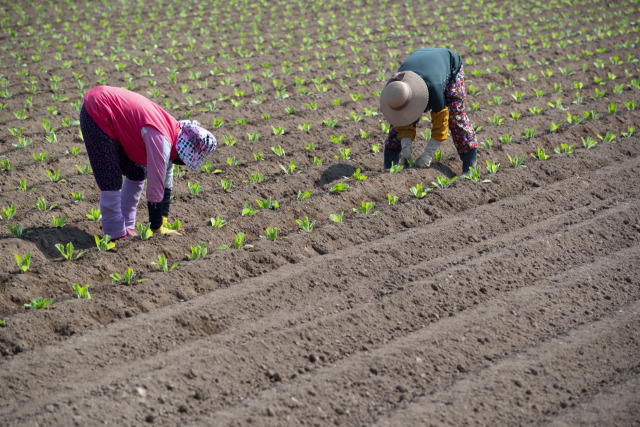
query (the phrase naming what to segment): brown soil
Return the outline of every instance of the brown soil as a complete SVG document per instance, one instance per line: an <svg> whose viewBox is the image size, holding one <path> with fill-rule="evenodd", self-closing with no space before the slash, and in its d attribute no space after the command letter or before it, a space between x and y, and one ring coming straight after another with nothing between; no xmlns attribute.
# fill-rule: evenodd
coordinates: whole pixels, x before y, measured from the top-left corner
<svg viewBox="0 0 640 427"><path fill-rule="evenodd" d="M0 132L0 160L9 160L11 169L0 171L0 206L16 205L16 216L3 223L25 227L22 238L0 235L0 331L0 425L143 425L429 425L640 425L640 189L640 146L637 135L622 136L640 122L638 111L624 106L638 97L638 6L593 3L573 8L536 9L506 2L502 19L497 7L475 4L467 11L431 5L419 25L395 28L390 5L350 7L336 5L319 8L252 6L250 21L264 12L255 37L251 25L240 23L240 6L200 7L182 4L171 20L168 5L137 20L133 4L43 7L42 15L27 2L4 9L0 74L7 83ZM98 68L105 70L110 85L126 86L130 74L134 90L172 106L175 117L197 119L216 134L220 146L210 158L212 173L188 171L175 182L171 219L181 219L183 235L119 241L113 251L98 252L93 239L102 229L85 215L98 206L99 194L93 178L75 169L89 162L76 124L65 128L63 119L77 120L80 96L75 74L89 88L99 84ZM382 144L381 116L365 116L365 107L378 111L378 61L386 78L410 48L424 44L456 48L465 61L466 84L481 91L467 98L469 117L479 127L479 141L494 141L478 155L486 183L461 180L415 199L409 187L460 173L461 162L448 141L441 160L427 170L407 169L396 175L381 171L382 153L372 153L371 144ZM437 11L451 22L442 40L424 21ZM146 281L129 285L111 283L110 275L129 268ZM79 260L64 261L54 244L71 242L85 254ZM179 265L167 274L150 265L160 253ZM200 241L210 250L205 259L190 261L184 255ZM46 310L30 310L23 306L38 296L55 299ZM13 256L31 252L31 268L20 274ZM73 283L90 284L91 300L76 299ZM8 129L20 129L33 144L21 149ZM239 233L245 233L247 248L222 250ZM337 72L325 93L311 79ZM280 208L262 211L254 201L272 196ZM46 142L43 118L56 128L57 143ZM375 202L376 215L355 213L363 201ZM32 207L40 196L58 207L43 212ZM277 99L274 79L287 84L288 99ZM316 224L310 233L300 230L296 221L306 216ZM266 227L276 226L281 241L262 240ZM568 124L567 113L583 118L591 110L600 117ZM524 168L510 168L508 156L524 155ZM251 217L240 216L245 201L261 211ZM474 25L458 26L453 16L477 17ZM51 227L51 215L68 217L63 228ZM540 146L552 157L542 162L531 157ZM294 159L298 173L287 175L279 169ZM63 182L50 182L46 171L60 169ZM574 82L582 82L582 104L575 104ZM187 182L199 182L205 190L191 196ZM502 164L496 174L486 173L486 160ZM351 186L337 195L329 191L337 181ZM265 176L260 184L245 183L255 171ZM573 144L572 154L553 153L562 144ZM229 222L222 229L210 226L217 215ZM589 136L600 143L587 150L581 140ZM343 211L344 223L333 223L328 215ZM137 216L143 223L147 217L144 196ZM295 77L303 79L308 96L298 92ZM402 4L398 10L399 23L411 15ZM506 119L500 127L488 121L495 113ZM50 87L53 75L63 77L57 92ZM352 176L358 167L369 178L356 182ZM227 95L210 113L205 104L218 98ZM340 159L339 147L352 149L349 160ZM298 190L312 190L310 198L298 202ZM234 179L230 190L222 190L220 178ZM168 80L173 66L178 66L177 85ZM84 200L75 204L70 193L84 191ZM39 163L32 154L49 153L48 161ZM352 111L364 117L358 123L346 119ZM341 146L331 142L331 135L345 135ZM279 144L287 153L280 158L271 149ZM284 126L285 135L273 135L272 126ZM599 139L609 131L617 138L608 143ZM310 50L301 50L306 36L313 39ZM396 205L388 206L387 194L399 196ZM365 66L371 74L348 77ZM499 141L504 133L514 137L509 145ZM510 95L516 91L526 93L519 103ZM222 117L222 127L212 130L213 119ZM326 69L313 53L326 54ZM334 128L323 125L324 119L338 119ZM379 12L389 28L385 31L377 22ZM248 141L250 132L260 132L259 141ZM38 92L26 93L32 77ZM253 83L262 85L265 92L255 95ZM83 149L76 157L69 154L73 145ZM291 74L284 73L283 61L290 61ZM225 146L224 134L239 140ZM28 191L14 188L25 178ZM313 166L314 156L325 159L321 166ZM559 97L565 110L551 107ZM26 120L12 114L25 108ZM244 59L237 48L254 53ZM215 65L225 75L211 76ZM237 109L229 99L245 101ZM310 132L297 128L310 121ZM374 42L381 60L372 57ZM533 139L523 136L535 126ZM359 129L372 132L364 140ZM264 153L260 163L251 154ZM596 100L596 89L607 91Z"/></svg>

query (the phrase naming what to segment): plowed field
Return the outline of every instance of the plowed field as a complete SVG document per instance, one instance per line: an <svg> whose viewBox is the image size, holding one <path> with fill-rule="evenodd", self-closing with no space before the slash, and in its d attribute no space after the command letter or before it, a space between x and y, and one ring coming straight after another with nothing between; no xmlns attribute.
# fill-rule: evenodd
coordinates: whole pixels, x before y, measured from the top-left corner
<svg viewBox="0 0 640 427"><path fill-rule="evenodd" d="M639 7L635 2L462 2L456 6L441 2L180 2L161 0L154 2L4 2L0 28L0 203L3 207L0 266L0 425L392 425L640 425L640 143L634 128L640 123ZM177 118L198 120L219 139L206 171L177 170L170 221L182 220L181 235L118 240L114 249L100 252L94 242L102 227L86 215L98 206L99 192L92 175L83 169L88 160L77 122L84 91L99 84L127 87L154 100ZM413 48L446 46L462 54L466 78L468 115L478 131L480 182L461 178L448 187L437 186L438 177L453 179L462 167L450 139L430 169L381 170L385 125L378 109L378 95L386 80ZM82 257L66 262L55 245L71 243ZM205 258L191 260L184 256L202 241L208 252ZM424 119L415 145L421 153L431 124ZM152 265L162 253L175 268L164 273ZM24 307L38 296L55 300L40 310ZM77 298L72 284L89 285L91 300ZM21 273L15 258L31 253L30 268ZM131 284L111 280L130 268L135 272ZM256 201L278 200L279 208L261 209ZM143 195L137 219L144 224L148 215ZM420 183L429 191L420 199L409 190ZM263 239L270 227L277 227L278 241ZM308 233L298 225L306 216L314 225ZM67 217L63 227L54 227L52 217ZM342 192L330 191L338 182L350 185ZM370 213L361 213L365 202L376 203ZM227 221L223 227L211 226L217 216ZM501 164L495 174L486 169L490 162ZM195 195L189 187L196 181L203 189ZM18 238L10 231L19 224L23 231ZM229 189L222 189L221 180L233 180ZM523 159L519 168L509 164L516 157ZM343 211L342 223L329 219ZM243 217L244 206L257 212Z"/></svg>

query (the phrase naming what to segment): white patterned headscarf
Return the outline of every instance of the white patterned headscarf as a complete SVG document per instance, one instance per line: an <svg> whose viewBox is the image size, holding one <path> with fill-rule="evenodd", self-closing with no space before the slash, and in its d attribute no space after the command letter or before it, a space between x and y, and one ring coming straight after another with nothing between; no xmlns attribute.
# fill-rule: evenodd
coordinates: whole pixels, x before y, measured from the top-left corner
<svg viewBox="0 0 640 427"><path fill-rule="evenodd" d="M177 139L176 148L179 157L190 169L197 170L203 162L207 155L214 151L217 147L217 142L214 136L207 130L201 126L199 122L195 121L184 120L179 122L180 128L180 132Z"/></svg>

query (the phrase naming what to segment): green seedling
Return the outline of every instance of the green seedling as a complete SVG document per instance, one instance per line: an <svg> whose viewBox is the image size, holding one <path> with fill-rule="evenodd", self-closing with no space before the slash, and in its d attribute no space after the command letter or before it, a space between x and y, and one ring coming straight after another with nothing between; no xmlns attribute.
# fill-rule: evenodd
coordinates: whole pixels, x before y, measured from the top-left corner
<svg viewBox="0 0 640 427"><path fill-rule="evenodd" d="M340 148L339 151L342 158L342 159L346 160L350 159L350 157L351 149L347 148Z"/></svg>
<svg viewBox="0 0 640 427"><path fill-rule="evenodd" d="M12 237L19 238L22 236L23 232L23 227L19 224L15 226L12 226L8 224L6 225L10 232L11 236Z"/></svg>
<svg viewBox="0 0 640 427"><path fill-rule="evenodd" d="M315 150L316 147L315 146L314 142L309 142L307 146L304 146L304 149L307 150Z"/></svg>
<svg viewBox="0 0 640 427"><path fill-rule="evenodd" d="M225 189L225 191L230 189L233 183L233 181L232 179L222 178L221 180L221 184L224 191Z"/></svg>
<svg viewBox="0 0 640 427"><path fill-rule="evenodd" d="M251 141L258 141L260 137L260 133L258 132L253 132L251 133L247 133L248 140Z"/></svg>
<svg viewBox="0 0 640 427"><path fill-rule="evenodd" d="M615 134L614 134L609 131L604 135L606 136L597 135L599 139L607 143L613 142L616 139Z"/></svg>
<svg viewBox="0 0 640 427"><path fill-rule="evenodd" d="M87 251L83 251L79 253L74 257L76 258L73 257L74 251L74 247L73 243L69 242L66 246L60 243L55 244L55 246L59 251L61 253L65 260L70 261L74 259L78 259Z"/></svg>
<svg viewBox="0 0 640 427"><path fill-rule="evenodd" d="M545 160L549 158L551 156L547 154L546 155L545 149L540 147L537 147L537 153L535 154L530 154L532 157L538 160Z"/></svg>
<svg viewBox="0 0 640 427"><path fill-rule="evenodd" d="M554 132L559 128L562 123L562 121L553 122L552 120L550 127L550 132Z"/></svg>
<svg viewBox="0 0 640 427"><path fill-rule="evenodd" d="M436 162L440 162L442 161L442 157L443 153L442 150L437 150L434 154L434 158ZM413 163L412 165L413 168ZM416 162L412 162L414 163Z"/></svg>
<svg viewBox="0 0 640 427"><path fill-rule="evenodd" d="M188 187L192 195L195 196L204 189L203 188L198 182L196 182L194 183L188 182Z"/></svg>
<svg viewBox="0 0 640 427"><path fill-rule="evenodd" d="M360 129L360 135L362 139L366 139L369 135L370 136L373 131L366 131L362 129Z"/></svg>
<svg viewBox="0 0 640 427"><path fill-rule="evenodd" d="M134 274L133 270L129 267L125 273L124 273L122 277L117 273L110 274L110 278L112 278L112 284L115 284L121 281L125 284L128 285L132 284ZM142 278L144 279L140 279L136 280L136 283L140 283L145 281L148 279Z"/></svg>
<svg viewBox="0 0 640 427"><path fill-rule="evenodd" d="M457 176L452 178L448 178L443 176L437 176L435 181L431 183L434 187L439 188L446 188L452 185L459 177Z"/></svg>
<svg viewBox="0 0 640 427"><path fill-rule="evenodd" d="M75 203L77 203L83 201L84 197L84 193L82 192L74 193L72 192L71 194Z"/></svg>
<svg viewBox="0 0 640 427"><path fill-rule="evenodd" d="M524 138L527 139L533 138L534 135L536 130L536 127L532 127L534 128L525 128Z"/></svg>
<svg viewBox="0 0 640 427"><path fill-rule="evenodd" d="M507 154L510 163L513 168L521 167L525 167L527 166L523 164L525 155L517 156L518 155L511 157L511 156Z"/></svg>
<svg viewBox="0 0 640 427"><path fill-rule="evenodd" d="M319 158L319 157L314 156L313 165L314 166L322 166L324 158L324 157Z"/></svg>
<svg viewBox="0 0 640 427"><path fill-rule="evenodd" d="M462 176L465 178L475 182L488 183L492 181L488 179L482 179L481 181L481 173L479 165L475 168L469 168L468 172Z"/></svg>
<svg viewBox="0 0 640 427"><path fill-rule="evenodd" d="M623 102L627 110L631 111L635 110L636 105L634 100L631 101L627 102Z"/></svg>
<svg viewBox="0 0 640 427"><path fill-rule="evenodd" d="M279 208L279 204L276 200L272 200L271 196L269 196L267 200L262 201L260 200L256 200L256 202L261 208L266 209L275 209Z"/></svg>
<svg viewBox="0 0 640 427"><path fill-rule="evenodd" d="M171 229L169 230L179 231L182 225L182 221L178 219L177 219L172 222L168 222L164 224L166 228Z"/></svg>
<svg viewBox="0 0 640 427"><path fill-rule="evenodd" d="M573 145L569 145L565 143L561 143L560 147L556 147L554 148L554 152L558 154L572 154L573 152Z"/></svg>
<svg viewBox="0 0 640 427"><path fill-rule="evenodd" d="M354 172L353 177L355 181L362 181L368 178L366 177L368 176L361 174L361 169L359 168Z"/></svg>
<svg viewBox="0 0 640 427"><path fill-rule="evenodd" d="M110 242L111 238L111 236L107 234L106 234L101 238L96 235L94 235L95 242L97 247L99 251L108 251L114 248L116 243Z"/></svg>
<svg viewBox="0 0 640 427"><path fill-rule="evenodd" d="M387 196L388 200L388 204L391 206L395 205L397 203L398 197L399 196L388 194Z"/></svg>
<svg viewBox="0 0 640 427"><path fill-rule="evenodd" d="M11 206L2 206L2 218L7 221L11 220L15 215L16 211L16 205L14 204L9 205Z"/></svg>
<svg viewBox="0 0 640 427"><path fill-rule="evenodd" d="M307 199L312 193L312 191L310 190L305 190L303 193L303 191L299 189L298 192L297 196L297 200L300 201Z"/></svg>
<svg viewBox="0 0 640 427"><path fill-rule="evenodd" d="M88 214L86 214L86 217L94 221L100 221L102 217L101 213L99 208L91 208L91 212Z"/></svg>
<svg viewBox="0 0 640 427"><path fill-rule="evenodd" d="M410 188L411 193L417 198L422 198L426 196L428 192L432 190L432 188L428 188L424 189L422 183L417 183L416 185Z"/></svg>
<svg viewBox="0 0 640 427"><path fill-rule="evenodd" d="M487 171L492 174L494 174L497 172L500 165L500 163L498 163L492 162L487 160L486 163Z"/></svg>
<svg viewBox="0 0 640 427"><path fill-rule="evenodd" d="M286 167L281 164L279 166L284 173L287 174L293 174L295 169L296 169L296 161L291 161Z"/></svg>
<svg viewBox="0 0 640 427"><path fill-rule="evenodd" d="M245 202L244 206L242 210L241 215L243 217L247 217L252 216L259 212L258 210L254 210L248 202Z"/></svg>
<svg viewBox="0 0 640 427"><path fill-rule="evenodd" d="M244 242L246 238L246 234L239 232L235 237L234 241L234 245L233 245L235 249L249 248L253 248L253 245L244 245ZM223 244L218 248L223 249L229 249L229 245Z"/></svg>
<svg viewBox="0 0 640 427"><path fill-rule="evenodd" d="M48 160L50 157L50 155L44 152L42 152L38 154L34 153L32 155L37 162L42 163L48 161Z"/></svg>
<svg viewBox="0 0 640 427"><path fill-rule="evenodd" d="M139 235L142 240L147 240L153 235L153 231L150 228L151 224L149 223L143 226L140 222L136 222L136 229Z"/></svg>
<svg viewBox="0 0 640 427"><path fill-rule="evenodd" d="M248 183L250 182L254 184L257 184L261 182L265 179L264 175L263 175L258 172L255 172L250 175L250 180L242 181Z"/></svg>
<svg viewBox="0 0 640 427"><path fill-rule="evenodd" d="M173 168L173 176L179 178L183 177L186 173L185 171L181 171L179 165L174 165Z"/></svg>
<svg viewBox="0 0 640 427"><path fill-rule="evenodd" d="M592 110L588 111L583 111L583 114L586 119L593 120L598 120L600 117L601 116L594 111L595 110Z"/></svg>
<svg viewBox="0 0 640 427"><path fill-rule="evenodd" d="M273 134L276 135L283 135L285 132L284 127L280 126L271 126L273 131Z"/></svg>
<svg viewBox="0 0 640 427"><path fill-rule="evenodd" d="M54 215L52 215L51 223L53 227L58 228L62 228L64 225L67 218L68 217L63 216L59 218Z"/></svg>
<svg viewBox="0 0 640 427"><path fill-rule="evenodd" d="M227 158L227 162L231 167L236 166L239 164L239 159L235 159L237 158L234 156L233 157Z"/></svg>
<svg viewBox="0 0 640 427"><path fill-rule="evenodd" d="M296 221L300 228L301 229L307 232L311 232L312 231L316 221L310 222L308 217L304 216L306 217L302 220L296 220Z"/></svg>
<svg viewBox="0 0 640 427"><path fill-rule="evenodd" d="M276 147L272 146L271 149L276 155L280 157L285 156L286 153L284 149L282 148L280 144Z"/></svg>
<svg viewBox="0 0 640 427"><path fill-rule="evenodd" d="M75 166L81 175L83 175L87 174L88 175L93 173L91 172L93 172L90 164L86 162L84 166L75 165Z"/></svg>
<svg viewBox="0 0 640 427"><path fill-rule="evenodd" d="M190 245L191 253L192 254L185 254L186 257L190 260L200 259L205 258L208 252L208 251L204 242L199 242L198 245Z"/></svg>
<svg viewBox="0 0 640 427"><path fill-rule="evenodd" d="M227 223L228 222L219 216L214 217L216 218L211 218L210 221L212 226L217 228L221 228L225 226Z"/></svg>
<svg viewBox="0 0 640 427"><path fill-rule="evenodd" d="M265 240L274 241L278 240L277 233L278 230L277 227L269 227L264 229L267 235L265 236L260 235L260 239L261 238Z"/></svg>
<svg viewBox="0 0 640 427"><path fill-rule="evenodd" d="M338 193L343 191L349 188L349 185L345 183L336 183L330 190L330 192L334 193Z"/></svg>
<svg viewBox="0 0 640 427"><path fill-rule="evenodd" d="M360 209L354 208L353 209L354 212L359 213L366 215L372 212L372 213L372 215L376 215L380 213L381 212L377 211L373 212L372 211L374 207L376 202L368 202L362 201L361 203L361 207Z"/></svg>
<svg viewBox="0 0 640 427"><path fill-rule="evenodd" d="M627 131L621 133L622 137L628 138L632 136L634 133L635 129L636 128L632 126L628 126Z"/></svg>
<svg viewBox="0 0 640 427"><path fill-rule="evenodd" d="M399 165L397 165L392 162L392 164L390 168L390 173L397 173L401 172L404 168L404 166L397 164Z"/></svg>
<svg viewBox="0 0 640 427"><path fill-rule="evenodd" d="M29 252L23 257L22 258L18 255L14 253L14 256L18 265L20 272L24 273L25 272L29 269L30 265L31 252Z"/></svg>
<svg viewBox="0 0 640 427"><path fill-rule="evenodd" d="M158 257L158 262L151 262L151 264L155 266L163 272L167 273L171 271L176 268L179 264L179 262L176 262L171 265L171 267L168 267L168 262L166 256L163 254L159 254Z"/></svg>
<svg viewBox="0 0 640 427"><path fill-rule="evenodd" d="M337 214L330 214L329 216L332 221L338 223L342 223L343 221L344 210Z"/></svg>
<svg viewBox="0 0 640 427"><path fill-rule="evenodd" d="M90 285L86 284L85 286L80 286L79 283L73 283L73 288L76 292L77 297L81 299L91 299L91 296L88 289Z"/></svg>
<svg viewBox="0 0 640 427"><path fill-rule="evenodd" d="M612 103L609 103L608 107L608 111L610 115L612 115L616 114L617 110L617 108L616 104Z"/></svg>
<svg viewBox="0 0 640 427"><path fill-rule="evenodd" d="M332 134L330 137L331 141L335 144L342 144L345 138L345 136L343 135L338 135Z"/></svg>
<svg viewBox="0 0 640 427"><path fill-rule="evenodd" d="M5 159L1 159L3 160L0 160L0 170L3 170L8 171L12 169L11 164L10 166L10 161Z"/></svg>
<svg viewBox="0 0 640 427"><path fill-rule="evenodd" d="M47 170L46 172L49 178L52 183L61 182L67 182L63 179L64 180L60 180L60 171L59 169L54 172L54 171Z"/></svg>
<svg viewBox="0 0 640 427"><path fill-rule="evenodd" d="M37 197L37 202L33 207L37 209L42 211L47 210L46 200L41 197ZM51 210L54 209L57 205L58 204L53 204L47 209Z"/></svg>
<svg viewBox="0 0 640 427"><path fill-rule="evenodd" d="M502 142L505 144L509 144L511 143L513 138L511 135L505 134L500 137L501 142Z"/></svg>
<svg viewBox="0 0 640 427"><path fill-rule="evenodd" d="M32 309L44 309L46 308L53 303L54 300L41 297L38 297L34 299L29 303L23 305L26 307Z"/></svg>
<svg viewBox="0 0 640 427"><path fill-rule="evenodd" d="M593 147L593 146L597 145L598 141L595 140L591 137L587 137L585 138L581 138L584 148L588 149Z"/></svg>
<svg viewBox="0 0 640 427"><path fill-rule="evenodd" d="M380 151L380 145L378 144L372 144L371 147L372 152L375 153L379 153Z"/></svg>
<svg viewBox="0 0 640 427"><path fill-rule="evenodd" d="M262 152L257 152L259 153L252 153L252 155L256 161L262 161L264 156Z"/></svg>

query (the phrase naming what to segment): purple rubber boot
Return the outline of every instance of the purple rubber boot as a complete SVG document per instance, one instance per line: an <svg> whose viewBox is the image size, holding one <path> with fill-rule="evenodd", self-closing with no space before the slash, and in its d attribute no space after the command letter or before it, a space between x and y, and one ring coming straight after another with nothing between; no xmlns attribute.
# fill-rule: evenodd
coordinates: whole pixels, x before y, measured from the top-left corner
<svg viewBox="0 0 640 427"><path fill-rule="evenodd" d="M109 235L112 239L123 238L126 234L124 217L123 219L121 208L121 196L120 191L101 191L100 200L100 208L102 216L102 221L103 231L105 235Z"/></svg>
<svg viewBox="0 0 640 427"><path fill-rule="evenodd" d="M125 226L126 229L135 229L137 208L142 191L144 187L144 181L135 181L125 178L121 192L121 211L124 218Z"/></svg>

